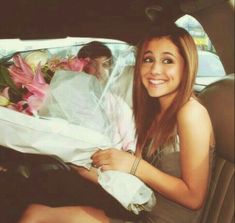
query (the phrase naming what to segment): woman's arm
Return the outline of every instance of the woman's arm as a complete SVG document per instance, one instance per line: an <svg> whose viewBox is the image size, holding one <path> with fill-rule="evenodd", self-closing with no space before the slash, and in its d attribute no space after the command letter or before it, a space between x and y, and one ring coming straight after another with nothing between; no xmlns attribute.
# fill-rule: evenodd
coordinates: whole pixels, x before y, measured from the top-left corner
<svg viewBox="0 0 235 223"><path fill-rule="evenodd" d="M148 162L141 160L136 171L135 175L142 180L152 188L160 193L164 196L180 204L192 209L199 209L203 203L207 187L209 171L209 152L210 138L212 129L210 119L205 108L196 101L191 99L179 112L177 119L178 127L177 125L180 142L180 151L181 173L182 174L180 178L175 177L165 173L152 166ZM135 157L127 156L129 155L119 151L110 150L103 153L103 151L99 152L93 156L93 161L97 166L101 166L102 170L114 169L122 171L129 172L134 161Z"/></svg>
<svg viewBox="0 0 235 223"><path fill-rule="evenodd" d="M142 161L135 174L150 186L160 193L168 198L173 200L178 203L192 209L197 209L202 206L207 188L209 169L209 156L210 138L212 129L210 119L207 112L204 107L200 105L197 101L191 100L180 110L177 119L178 124L177 126L180 142L180 153L181 177L177 178L164 173L153 167L146 162Z"/></svg>

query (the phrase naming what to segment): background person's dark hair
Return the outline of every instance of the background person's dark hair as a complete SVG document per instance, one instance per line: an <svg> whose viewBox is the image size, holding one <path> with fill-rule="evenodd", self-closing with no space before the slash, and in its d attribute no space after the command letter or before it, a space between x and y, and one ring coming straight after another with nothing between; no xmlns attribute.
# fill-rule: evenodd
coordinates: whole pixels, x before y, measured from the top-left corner
<svg viewBox="0 0 235 223"><path fill-rule="evenodd" d="M95 59L99 57L106 56L107 58L111 58L112 56L111 50L108 47L102 43L97 41L92 41L84 46L80 49L77 55L78 58L86 58Z"/></svg>

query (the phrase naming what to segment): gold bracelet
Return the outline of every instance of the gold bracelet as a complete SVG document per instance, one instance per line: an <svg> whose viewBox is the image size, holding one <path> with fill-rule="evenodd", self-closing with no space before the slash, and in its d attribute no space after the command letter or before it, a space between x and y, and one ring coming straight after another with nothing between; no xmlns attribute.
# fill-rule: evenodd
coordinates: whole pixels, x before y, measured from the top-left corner
<svg viewBox="0 0 235 223"><path fill-rule="evenodd" d="M131 169L130 174L135 175L137 169L141 159L140 157L138 158L137 156L134 161Z"/></svg>

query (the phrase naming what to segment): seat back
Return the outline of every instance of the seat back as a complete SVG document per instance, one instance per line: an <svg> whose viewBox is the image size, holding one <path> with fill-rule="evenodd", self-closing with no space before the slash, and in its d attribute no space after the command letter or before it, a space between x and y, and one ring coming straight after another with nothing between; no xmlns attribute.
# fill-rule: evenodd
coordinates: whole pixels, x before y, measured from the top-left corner
<svg viewBox="0 0 235 223"><path fill-rule="evenodd" d="M216 147L215 167L213 171L211 183L207 201L204 210L203 217L201 223L230 223L234 222L234 74L227 76L223 79L216 82L206 87L199 95L201 101L207 109L210 115L215 133Z"/></svg>

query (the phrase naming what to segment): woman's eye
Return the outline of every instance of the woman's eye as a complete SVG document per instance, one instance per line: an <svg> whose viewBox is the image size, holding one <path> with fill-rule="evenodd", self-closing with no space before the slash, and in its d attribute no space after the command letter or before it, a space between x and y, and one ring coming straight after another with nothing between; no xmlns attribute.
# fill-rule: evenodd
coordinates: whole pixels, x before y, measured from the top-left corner
<svg viewBox="0 0 235 223"><path fill-rule="evenodd" d="M163 62L165 64L169 64L173 63L173 60L171 59L164 59Z"/></svg>
<svg viewBox="0 0 235 223"><path fill-rule="evenodd" d="M153 59L149 57L145 57L147 58L143 58L143 62L146 63L152 63L153 61Z"/></svg>

